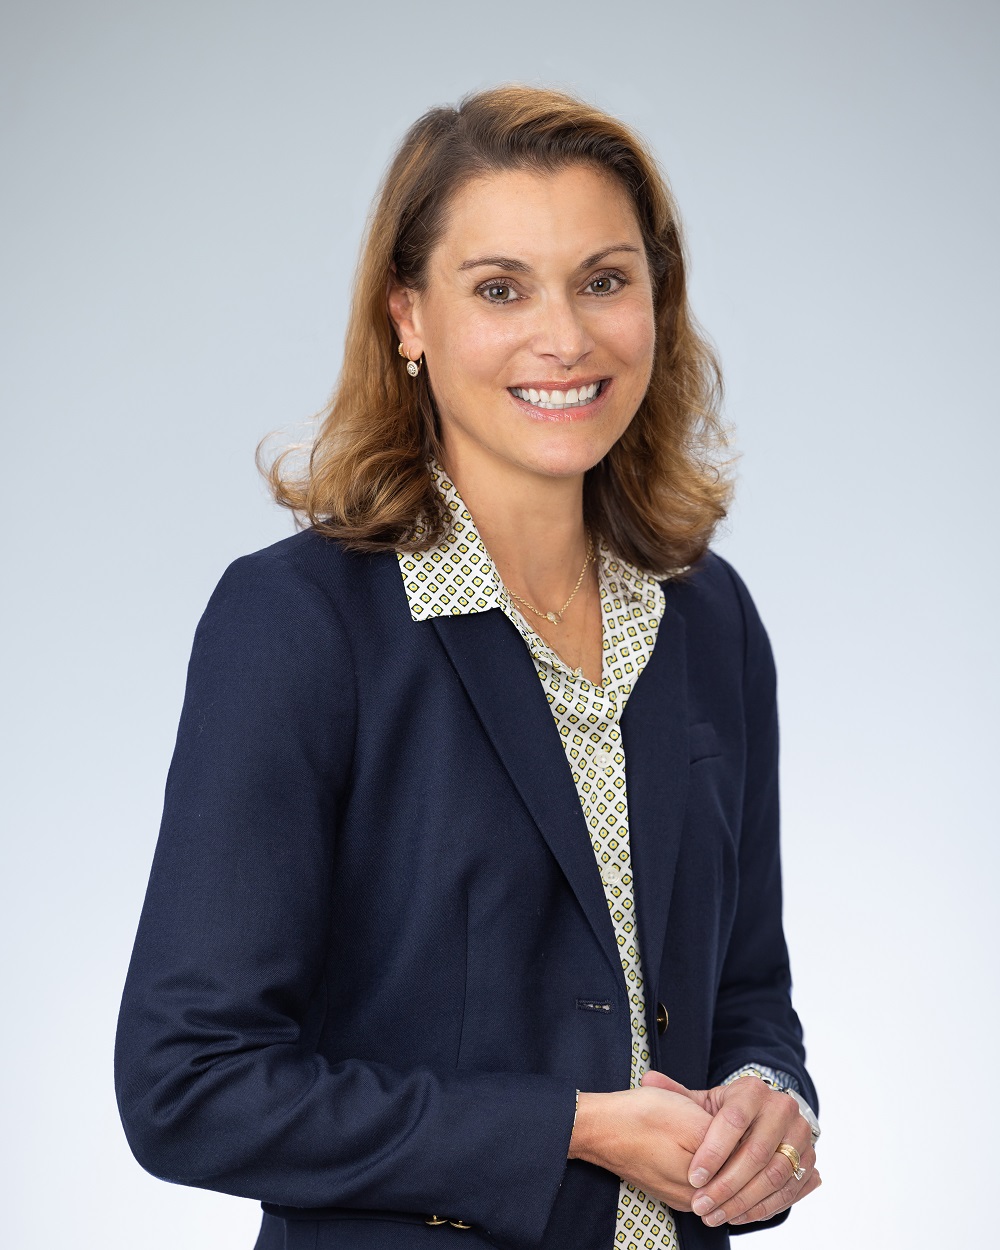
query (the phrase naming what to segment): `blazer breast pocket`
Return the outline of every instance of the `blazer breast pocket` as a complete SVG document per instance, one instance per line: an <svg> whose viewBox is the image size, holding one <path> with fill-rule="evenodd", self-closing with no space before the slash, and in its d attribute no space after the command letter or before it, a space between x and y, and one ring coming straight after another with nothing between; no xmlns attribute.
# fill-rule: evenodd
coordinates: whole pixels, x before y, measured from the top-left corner
<svg viewBox="0 0 1000 1250"><path fill-rule="evenodd" d="M721 745L714 724L710 722L700 722L689 727L689 764L693 765L702 760L717 757L722 754Z"/></svg>

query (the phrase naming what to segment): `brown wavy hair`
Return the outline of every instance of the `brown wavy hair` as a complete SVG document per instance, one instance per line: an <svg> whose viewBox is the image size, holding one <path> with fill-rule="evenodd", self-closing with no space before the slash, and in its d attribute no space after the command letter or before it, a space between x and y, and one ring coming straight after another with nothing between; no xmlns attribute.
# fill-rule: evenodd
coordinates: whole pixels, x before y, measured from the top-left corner
<svg viewBox="0 0 1000 1250"><path fill-rule="evenodd" d="M297 519L354 550L425 549L440 539L449 521L427 469L428 456L442 460L439 420L426 368L413 380L406 373L386 301L391 273L410 289L424 290L429 256L444 231L450 197L470 180L504 170L553 172L579 162L614 177L629 195L641 227L654 293L656 344L650 385L628 429L584 479L584 520L619 556L652 573L694 564L703 553L730 502L732 487L717 452L728 443L720 414L722 379L716 356L691 315L687 298L685 252L677 210L664 176L645 144L620 121L569 94L512 83L467 95L454 107L433 107L410 127L383 178L368 224L357 273L340 376L302 472L285 472L288 447L264 470L259 445L256 459L278 503L294 511ZM413 532L418 519L428 528L417 540Z"/></svg>

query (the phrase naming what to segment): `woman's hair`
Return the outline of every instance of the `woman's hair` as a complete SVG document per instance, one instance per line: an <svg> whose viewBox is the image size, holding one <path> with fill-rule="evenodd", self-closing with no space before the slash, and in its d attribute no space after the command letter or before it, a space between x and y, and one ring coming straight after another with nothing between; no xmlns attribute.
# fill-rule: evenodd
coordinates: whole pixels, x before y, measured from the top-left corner
<svg viewBox="0 0 1000 1250"><path fill-rule="evenodd" d="M619 556L652 573L692 564L703 554L719 521L725 516L732 489L716 456L726 440L719 413L723 383L715 355L693 319L687 300L684 248L676 206L663 176L643 142L617 119L565 93L512 84L467 95L457 106L432 108L410 127L382 181L361 253L347 331L342 372L302 472L283 472L289 447L264 471L277 501L296 512L296 519L356 550L425 549L440 539L449 521L427 469L430 455L442 460L439 421L425 368L414 380L407 374L386 303L392 269L402 284L418 291L426 284L429 256L444 231L450 198L470 180L505 170L554 172L574 164L584 164L617 180L634 204L652 277L656 328L655 354L649 388L625 433L584 478L585 521ZM427 527L417 540L413 531L418 520Z"/></svg>

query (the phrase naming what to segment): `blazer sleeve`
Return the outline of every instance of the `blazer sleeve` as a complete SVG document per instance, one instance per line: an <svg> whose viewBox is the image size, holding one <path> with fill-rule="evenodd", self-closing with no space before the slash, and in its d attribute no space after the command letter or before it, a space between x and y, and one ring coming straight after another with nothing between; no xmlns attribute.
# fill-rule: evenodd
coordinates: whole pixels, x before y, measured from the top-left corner
<svg viewBox="0 0 1000 1250"><path fill-rule="evenodd" d="M330 594L285 558L262 552L236 560L224 573L197 627L152 869L121 1005L115 1051L116 1094L129 1145L145 1169L167 1180L294 1207L332 1206L436 1213L465 1220L518 1247L540 1242L564 1172L575 1107L575 1084L541 1074L397 1069L357 1057L331 1064L310 1044L306 1016L323 982L327 959L350 956L329 949L331 878L339 813L350 781L357 692L350 648Z"/></svg>
<svg viewBox="0 0 1000 1250"><path fill-rule="evenodd" d="M716 1001L709 1080L713 1086L746 1064L762 1064L788 1075L815 1113L819 1111L816 1090L806 1069L801 1023L792 1005L790 965L782 924L782 891L779 837L779 739L775 665L768 636L746 586L731 565L721 560L734 585L744 623L743 703L745 724L746 768L739 856L739 890L735 920L729 939Z"/></svg>

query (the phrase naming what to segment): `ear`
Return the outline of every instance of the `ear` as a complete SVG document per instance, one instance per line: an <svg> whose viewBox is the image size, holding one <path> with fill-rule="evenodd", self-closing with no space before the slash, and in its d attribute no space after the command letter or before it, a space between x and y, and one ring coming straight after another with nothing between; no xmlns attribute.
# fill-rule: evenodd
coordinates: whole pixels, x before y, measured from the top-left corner
<svg viewBox="0 0 1000 1250"><path fill-rule="evenodd" d="M423 351L423 344L420 332L420 318L418 306L418 292L400 284L394 268L387 279L387 305L389 316L399 338L411 359L419 359Z"/></svg>

